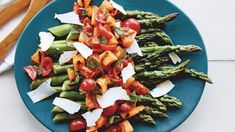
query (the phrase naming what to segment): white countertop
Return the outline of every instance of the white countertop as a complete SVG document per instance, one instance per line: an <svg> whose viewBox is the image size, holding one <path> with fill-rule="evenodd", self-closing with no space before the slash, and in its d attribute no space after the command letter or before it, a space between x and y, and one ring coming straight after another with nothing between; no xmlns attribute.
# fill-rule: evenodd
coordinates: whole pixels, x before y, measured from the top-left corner
<svg viewBox="0 0 235 132"><path fill-rule="evenodd" d="M235 128L234 122L235 112L235 83L233 83L234 79L231 75L235 75L235 41L234 37L235 33L235 0L188 0L184 1L180 0L170 0L187 14L197 26L204 40L207 50L209 61L209 75L212 79L214 83L213 85L206 85L204 93L198 106L192 114L184 123L174 130L174 132L202 132L206 131L211 132L232 132ZM0 131L3 132L45 132L49 131L36 120L26 107L21 99L16 86L13 73L13 70L12 70L0 75L0 90L1 88L0 97ZM5 26L4 28L0 29L0 39L7 35L7 34L19 21L23 17L18 17ZM2 0L0 0L1 4Z"/></svg>

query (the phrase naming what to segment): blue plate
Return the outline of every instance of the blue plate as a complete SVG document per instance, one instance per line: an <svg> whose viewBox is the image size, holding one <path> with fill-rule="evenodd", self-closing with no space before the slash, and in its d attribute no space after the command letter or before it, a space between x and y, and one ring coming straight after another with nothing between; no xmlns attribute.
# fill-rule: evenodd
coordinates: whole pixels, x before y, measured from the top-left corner
<svg viewBox="0 0 235 132"><path fill-rule="evenodd" d="M67 132L68 130L67 124L56 124L52 122L53 115L50 112L53 107L52 102L53 98L50 98L35 104L34 105L28 96L27 97L27 92L29 92L29 85L31 81L25 73L23 67L30 64L30 59L31 55L35 52L38 46L39 42L38 33L41 31L46 31L49 27L61 24L58 21L53 19L55 13L63 13L72 11L73 2L76 0L56 0L50 4L34 17L34 19L30 22L19 40L15 58L15 76L18 89L21 96L25 104L34 116L45 126L52 131L57 132ZM198 31L194 25L186 15L179 9L169 2L164 0L119 0L115 0L122 5L127 9L135 9L154 12L163 15L170 13L176 12L180 13L179 17L175 20L167 24L165 30L170 36L175 44L195 44L201 47L203 50L202 52L181 54L180 55L183 60L190 59L191 61L189 67L198 69L203 72L207 73L207 59L205 47L203 43L202 39ZM183 103L183 108L177 111L169 112L169 118L158 121L158 124L155 126L149 126L142 124L134 124L134 128L136 132L140 132L148 130L148 132L166 132L172 130L182 123L192 112L195 108L199 101L203 91L205 84L204 82L191 78L184 78L180 79L174 80L175 88L169 93L174 96L180 99ZM93 0L93 3L100 4L102 0Z"/></svg>

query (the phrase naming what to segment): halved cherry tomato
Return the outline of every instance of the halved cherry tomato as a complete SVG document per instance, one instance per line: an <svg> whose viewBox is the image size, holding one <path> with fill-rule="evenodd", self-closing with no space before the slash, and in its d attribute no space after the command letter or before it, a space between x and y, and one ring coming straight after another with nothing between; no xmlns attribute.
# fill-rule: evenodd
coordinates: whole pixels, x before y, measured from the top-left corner
<svg viewBox="0 0 235 132"><path fill-rule="evenodd" d="M125 27L135 30L137 32L139 32L141 29L140 23L135 19L134 18L130 18L126 20L121 23L122 28L123 27Z"/></svg>
<svg viewBox="0 0 235 132"><path fill-rule="evenodd" d="M130 103L130 102L126 102L122 104L121 105L119 108L121 111L126 112L132 109L133 108L133 104Z"/></svg>
<svg viewBox="0 0 235 132"><path fill-rule="evenodd" d="M99 34L103 36L107 39L110 39L114 36L111 31L107 30L102 24L99 24L98 28L99 30Z"/></svg>
<svg viewBox="0 0 235 132"><path fill-rule="evenodd" d="M109 50L110 51L114 50L117 46L116 44L109 44L111 45L105 44L101 44L101 48L105 51Z"/></svg>
<svg viewBox="0 0 235 132"><path fill-rule="evenodd" d="M100 46L101 40L97 37L89 37L86 41L85 43L90 47L93 48L100 48L101 44Z"/></svg>
<svg viewBox="0 0 235 132"><path fill-rule="evenodd" d="M116 126L113 125L109 127L106 131L107 132L122 132L122 127L121 129L120 125L116 125Z"/></svg>
<svg viewBox="0 0 235 132"><path fill-rule="evenodd" d="M110 116L114 114L117 110L118 108L118 104L115 102L113 105L106 108L104 108L103 113L104 116Z"/></svg>
<svg viewBox="0 0 235 132"><path fill-rule="evenodd" d="M44 76L44 77L49 75L52 71L53 67L53 61L50 57L46 57L42 59L40 67L41 67L42 72L42 76Z"/></svg>
<svg viewBox="0 0 235 132"><path fill-rule="evenodd" d="M29 77L33 80L35 80L37 76L37 68L32 66L25 66L24 69L27 73Z"/></svg>
<svg viewBox="0 0 235 132"><path fill-rule="evenodd" d="M74 119L76 120L72 120L69 124L69 130L72 131L78 131L82 129L86 128L86 121L83 119Z"/></svg>
<svg viewBox="0 0 235 132"><path fill-rule="evenodd" d="M85 91L90 91L94 90L94 89L96 85L96 81L94 79L88 78L84 78L86 79L83 79L80 85L80 88Z"/></svg>
<svg viewBox="0 0 235 132"><path fill-rule="evenodd" d="M81 8L77 2L74 2L73 11L74 12L77 14L80 14L81 12Z"/></svg>
<svg viewBox="0 0 235 132"><path fill-rule="evenodd" d="M89 36L92 36L93 32L93 27L91 25L91 20L87 17L83 20L83 24L82 29L85 34Z"/></svg>

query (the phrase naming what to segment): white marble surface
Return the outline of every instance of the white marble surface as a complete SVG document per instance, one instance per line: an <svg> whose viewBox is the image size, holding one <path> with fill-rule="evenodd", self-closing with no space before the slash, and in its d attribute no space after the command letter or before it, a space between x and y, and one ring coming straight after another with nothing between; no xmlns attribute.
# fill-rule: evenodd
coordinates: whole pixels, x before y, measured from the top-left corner
<svg viewBox="0 0 235 132"><path fill-rule="evenodd" d="M178 0L169 0L182 9L195 23L202 35L207 48L209 61L209 74L214 82L214 85L206 85L206 88L198 106L189 118L184 123L174 130L174 132L203 132L207 131L220 132L222 131L227 132L233 132L235 128L234 122L235 112L235 84L233 83L234 79L232 76L235 72L234 68L235 66L235 39L233 39L235 34L235 0L188 0L184 1ZM35 119L28 110L22 101L17 90L14 78L13 72L12 70L0 75L0 89L3 89L0 93L0 132L9 132L7 131L16 132L45 132L49 131ZM0 40L18 23L21 17L19 17L1 29L0 27Z"/></svg>

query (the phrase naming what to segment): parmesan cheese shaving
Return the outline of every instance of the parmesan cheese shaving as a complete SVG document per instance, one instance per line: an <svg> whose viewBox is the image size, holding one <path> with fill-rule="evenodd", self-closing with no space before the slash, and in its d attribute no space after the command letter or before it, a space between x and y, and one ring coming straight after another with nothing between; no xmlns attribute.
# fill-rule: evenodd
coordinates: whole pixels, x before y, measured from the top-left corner
<svg viewBox="0 0 235 132"><path fill-rule="evenodd" d="M42 51L47 51L50 47L52 43L53 43L55 38L51 33L47 32L41 32L39 33L40 41L39 47L40 47Z"/></svg>
<svg viewBox="0 0 235 132"><path fill-rule="evenodd" d="M64 64L70 61L78 52L79 51L65 51L64 53L60 55L59 62L60 65Z"/></svg>
<svg viewBox="0 0 235 132"><path fill-rule="evenodd" d="M172 52L168 54L174 64L180 63L181 61L180 57L174 52Z"/></svg>
<svg viewBox="0 0 235 132"><path fill-rule="evenodd" d="M140 56L143 56L142 52L136 40L134 39L133 43L130 47L126 49L127 53L132 54L132 53L136 53Z"/></svg>
<svg viewBox="0 0 235 132"><path fill-rule="evenodd" d="M126 90L125 90L121 87L111 87L113 88L109 88L109 90L108 90L102 95L97 95L97 100L101 108L106 108L114 104L116 102L114 101L121 100L130 100L129 96L127 95Z"/></svg>
<svg viewBox="0 0 235 132"><path fill-rule="evenodd" d="M50 86L51 80L52 79L49 79L45 82L44 82L36 89L27 93L29 97L30 97L34 104L35 103L36 103L56 93L56 91Z"/></svg>
<svg viewBox="0 0 235 132"><path fill-rule="evenodd" d="M53 102L54 105L58 106L70 114L73 114L79 111L81 107L81 104L70 100L68 99L67 99L56 97Z"/></svg>
<svg viewBox="0 0 235 132"><path fill-rule="evenodd" d="M127 80L135 74L135 71L131 63L127 63L129 64L124 68L123 69L121 72L123 83L126 83Z"/></svg>
<svg viewBox="0 0 235 132"><path fill-rule="evenodd" d="M93 54L93 50L87 46L83 43L78 42L74 42L73 44L74 46L81 55L86 59L91 55Z"/></svg>
<svg viewBox="0 0 235 132"><path fill-rule="evenodd" d="M82 114L83 118L85 119L88 127L95 126L96 124L96 122L100 117L103 111L103 109L97 109L93 110L91 113L91 111L85 112L87 113Z"/></svg>
<svg viewBox="0 0 235 132"><path fill-rule="evenodd" d="M59 20L63 23L74 24L79 25L83 25L80 21L79 17L76 13L72 12L67 12L69 13L59 14L55 14L54 19L58 19Z"/></svg>
<svg viewBox="0 0 235 132"><path fill-rule="evenodd" d="M110 2L114 8L118 10L125 15L127 14L124 8L123 7L112 0L110 0Z"/></svg>
<svg viewBox="0 0 235 132"><path fill-rule="evenodd" d="M175 85L169 80L167 80L165 81L160 84L156 86L157 87L153 89L150 93L152 96L156 98L157 97L163 96L164 95L168 93L173 89Z"/></svg>

